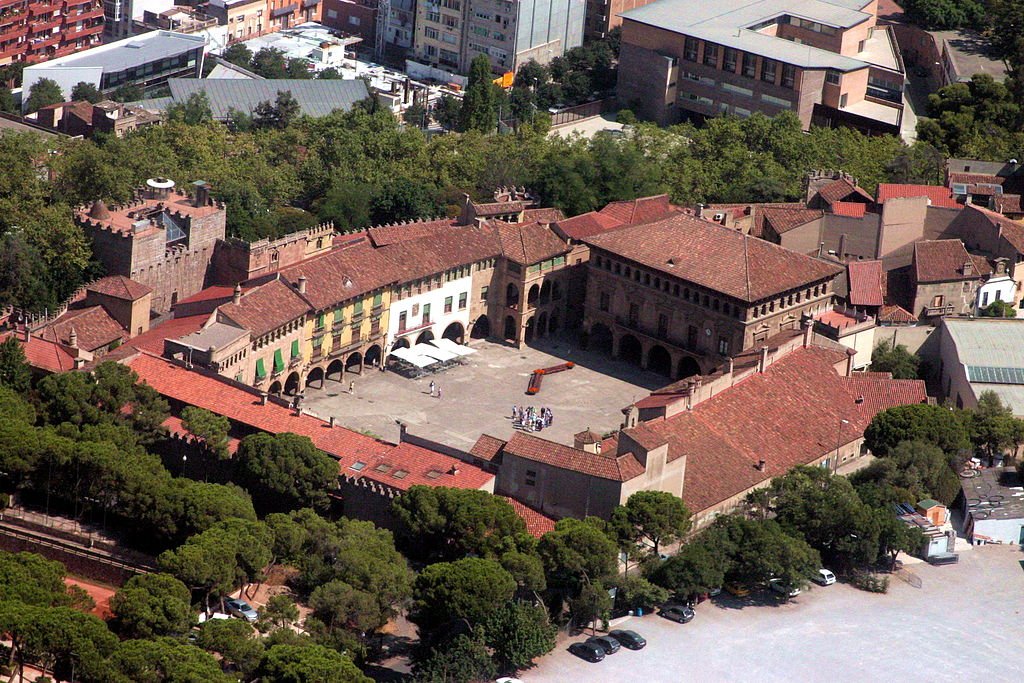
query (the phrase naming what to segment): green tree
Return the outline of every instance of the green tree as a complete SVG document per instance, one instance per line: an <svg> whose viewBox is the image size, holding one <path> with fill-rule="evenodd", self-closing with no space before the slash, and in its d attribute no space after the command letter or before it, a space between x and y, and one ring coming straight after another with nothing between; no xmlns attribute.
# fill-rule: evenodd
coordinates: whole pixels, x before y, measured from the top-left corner
<svg viewBox="0 0 1024 683"><path fill-rule="evenodd" d="M425 559L452 560L471 555L493 557L507 550L532 546L532 540L526 533L526 525L507 501L484 491L419 485L413 487L392 502L392 512L396 521L396 533L403 546L415 557Z"/></svg>
<svg viewBox="0 0 1024 683"><path fill-rule="evenodd" d="M264 653L264 644L251 625L241 620L232 619L230 620L208 620L202 625L196 638L196 645L206 651L218 654L223 658L222 663L232 665L246 677L251 677L258 667Z"/></svg>
<svg viewBox="0 0 1024 683"><path fill-rule="evenodd" d="M313 75L310 69L311 61L299 58L292 58L287 60L286 73L286 77L292 79L311 79Z"/></svg>
<svg viewBox="0 0 1024 683"><path fill-rule="evenodd" d="M1013 305L998 299L988 305L980 309L979 313L981 317L1008 318L1016 318L1016 310Z"/></svg>
<svg viewBox="0 0 1024 683"><path fill-rule="evenodd" d="M494 99L493 76L489 58L485 55L479 55L471 61L468 81L460 112L460 130L465 131L475 130L482 133L490 133L494 131L497 123L497 113Z"/></svg>
<svg viewBox="0 0 1024 683"><path fill-rule="evenodd" d="M902 6L907 17L915 24L927 29L943 30L948 29L970 28L983 29L987 23L985 5L971 0L903 0Z"/></svg>
<svg viewBox="0 0 1024 683"><path fill-rule="evenodd" d="M41 78L34 83L30 88L26 102L26 110L29 112L35 112L47 106L60 103L65 101L63 93L58 83L52 79L46 78Z"/></svg>
<svg viewBox="0 0 1024 683"><path fill-rule="evenodd" d="M232 44L225 49L222 55L223 59L231 63L244 68L249 68L252 62L253 54L251 50L242 42Z"/></svg>
<svg viewBox="0 0 1024 683"><path fill-rule="evenodd" d="M12 553L0 550L0 603L20 603L31 606L46 607L65 606L71 604L71 597L65 584L66 568L59 562L47 559L38 554L26 552Z"/></svg>
<svg viewBox="0 0 1024 683"><path fill-rule="evenodd" d="M429 119L427 113L427 109L420 102L415 102L402 113L403 120L407 125L422 129L427 127L429 123Z"/></svg>
<svg viewBox="0 0 1024 683"><path fill-rule="evenodd" d="M260 128L269 128L281 130L286 129L301 114L301 106L291 93L287 90L278 92L274 102L266 101L261 102L255 107L253 117L253 124Z"/></svg>
<svg viewBox="0 0 1024 683"><path fill-rule="evenodd" d="M142 86L134 84L125 84L120 86L111 93L110 99L119 102L134 102L144 99L145 95L145 91Z"/></svg>
<svg viewBox="0 0 1024 683"><path fill-rule="evenodd" d="M858 490L862 498L875 505L908 502L913 503L928 496L948 505L952 503L960 491L959 479L952 467L953 458L934 445L925 441L905 441L890 450L885 457L880 458L862 470L851 475L851 481ZM881 494L874 492L865 493L865 487L883 488Z"/></svg>
<svg viewBox="0 0 1024 683"><path fill-rule="evenodd" d="M75 85L71 92L70 99L73 101L87 101L94 104L104 99L102 92L93 84L83 81Z"/></svg>
<svg viewBox="0 0 1024 683"><path fill-rule="evenodd" d="M885 456L902 441L921 441L935 445L948 454L954 455L970 446L969 433L965 420L959 413L939 406L924 404L915 404L890 408L877 413L865 431L865 444L869 450L877 456Z"/></svg>
<svg viewBox="0 0 1024 683"><path fill-rule="evenodd" d="M910 353L904 345L891 346L888 342L882 342L872 351L871 367L873 372L890 372L894 379L914 379L918 378L919 357Z"/></svg>
<svg viewBox="0 0 1024 683"><path fill-rule="evenodd" d="M334 80L343 78L343 74L337 69L333 67L329 67L319 71L316 76L317 79L326 80Z"/></svg>
<svg viewBox="0 0 1024 683"><path fill-rule="evenodd" d="M18 107L10 88L3 84L0 84L0 112L9 113L18 113Z"/></svg>
<svg viewBox="0 0 1024 683"><path fill-rule="evenodd" d="M308 437L287 433L275 435L260 433L243 438L235 457L237 462L236 480L249 491L257 508L264 511L284 511L306 507L325 509L328 502L328 491L336 487L338 472L336 461L315 447Z"/></svg>
<svg viewBox="0 0 1024 683"><path fill-rule="evenodd" d="M430 650L416 663L414 680L418 683L466 683L493 679L497 671L483 638L482 629L478 629L469 634L461 633L440 647Z"/></svg>
<svg viewBox="0 0 1024 683"><path fill-rule="evenodd" d="M299 611L293 599L288 594L278 594L270 597L260 613L260 629L264 631L288 627L299 620Z"/></svg>
<svg viewBox="0 0 1024 683"><path fill-rule="evenodd" d="M593 624L593 631L596 636L596 620L601 619L606 619L612 607L612 600L606 588L599 582L583 584L578 594L569 602L571 618L577 627L584 628L589 624Z"/></svg>
<svg viewBox="0 0 1024 683"><path fill-rule="evenodd" d="M654 568L651 574L651 581L671 591L680 598L689 599L698 595L707 594L723 585L729 563L722 549L714 543L710 542L704 534L683 546L678 553Z"/></svg>
<svg viewBox="0 0 1024 683"><path fill-rule="evenodd" d="M449 563L438 563L427 566L416 579L413 594L413 602L409 612L409 619L419 627L421 638L427 640L442 628L458 620L465 620L470 626L483 625L491 615L512 598L516 587L515 579L495 561L479 558L468 558Z"/></svg>
<svg viewBox="0 0 1024 683"><path fill-rule="evenodd" d="M231 457L227 447L230 422L226 417L213 413L205 409L192 406L187 406L180 412L183 425L191 434L203 442L209 450L219 458L224 459Z"/></svg>
<svg viewBox="0 0 1024 683"><path fill-rule="evenodd" d="M309 599L309 603L315 617L325 624L328 630L339 628L347 628L356 632L375 631L383 626L386 620L382 621L381 614L374 596L366 592L358 590L340 580L333 580L314 589Z"/></svg>
<svg viewBox="0 0 1024 683"><path fill-rule="evenodd" d="M212 111L209 100L205 92L197 92L190 95L186 101L172 104L166 111L167 118L172 121L179 121L191 126L202 124L212 120Z"/></svg>
<svg viewBox="0 0 1024 683"><path fill-rule="evenodd" d="M979 396L977 406L970 414L969 423L972 443L977 447L982 448L991 458L1012 446L1019 446L1024 439L1024 422L1014 417L1011 408L1003 404L998 394L988 389Z"/></svg>
<svg viewBox="0 0 1024 683"><path fill-rule="evenodd" d="M641 609L649 613L654 607L663 604L670 596L669 590L644 578L635 576L628 577L617 577L613 584L617 588L616 601L621 607L630 610Z"/></svg>
<svg viewBox="0 0 1024 683"><path fill-rule="evenodd" d="M461 105L459 100L452 96L447 94L443 94L434 105L434 118L441 126L447 130L455 130L460 125Z"/></svg>
<svg viewBox="0 0 1024 683"><path fill-rule="evenodd" d="M709 540L719 544L730 560L725 576L727 580L751 584L766 583L772 578L780 578L787 586L799 586L804 584L821 565L819 554L803 540L788 535L778 523L773 520L759 521L746 519L738 515L727 515L718 518L709 530Z"/></svg>
<svg viewBox="0 0 1024 683"><path fill-rule="evenodd" d="M199 648L176 639L161 638L156 640L126 640L118 645L110 660L115 674L109 679L116 683L164 683L194 681L202 681L206 683L232 683L238 679L222 672L217 660L210 654Z"/></svg>
<svg viewBox="0 0 1024 683"><path fill-rule="evenodd" d="M546 610L541 606L511 601L490 615L484 626L485 641L491 649L500 670L509 671L527 668L532 664L533 660L548 653L554 649L557 629L549 620Z"/></svg>
<svg viewBox="0 0 1024 683"><path fill-rule="evenodd" d="M254 72L266 79L283 79L288 77L285 53L279 49L273 48L261 48L252 59L251 68Z"/></svg>
<svg viewBox="0 0 1024 683"><path fill-rule="evenodd" d="M365 676L347 656L330 649L317 645L300 646L290 645L275 645L267 649L260 664L258 672L262 680L278 683L371 683L371 679Z"/></svg>
<svg viewBox="0 0 1024 683"><path fill-rule="evenodd" d="M26 361L25 355L21 345L13 333L0 343L0 384L19 394L24 394L28 392L31 382L31 370Z"/></svg>
<svg viewBox="0 0 1024 683"><path fill-rule="evenodd" d="M114 618L113 622L116 629L122 637L148 639L163 635L178 636L185 634L191 626L193 619L188 588L179 580L167 574L147 574L132 577L111 599L110 608Z"/></svg>
<svg viewBox="0 0 1024 683"><path fill-rule="evenodd" d="M640 491L631 495L624 506L620 506L613 511L613 518L621 516L626 526L632 530L635 541L649 546L654 554L658 555L663 544L669 544L679 539L689 531L691 524L690 514L682 500L673 494L660 491Z"/></svg>
<svg viewBox="0 0 1024 683"><path fill-rule="evenodd" d="M544 564L549 586L566 591L571 595L577 594L582 586L615 574L617 567L617 549L615 543L603 532L601 520L582 520L568 518L558 521L554 530L544 535L539 541L538 552Z"/></svg>

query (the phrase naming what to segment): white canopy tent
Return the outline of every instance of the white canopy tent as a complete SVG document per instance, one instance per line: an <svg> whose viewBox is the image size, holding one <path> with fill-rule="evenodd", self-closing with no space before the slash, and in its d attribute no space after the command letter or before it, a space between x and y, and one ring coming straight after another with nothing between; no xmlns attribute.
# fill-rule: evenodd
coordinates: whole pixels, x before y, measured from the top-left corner
<svg viewBox="0 0 1024 683"><path fill-rule="evenodd" d="M437 359L416 352L409 348L399 348L392 351L390 355L420 368L425 368L438 362Z"/></svg>
<svg viewBox="0 0 1024 683"><path fill-rule="evenodd" d="M446 362L460 358L458 354L439 348L428 343L422 343L415 346L416 351L430 357L442 362Z"/></svg>
<svg viewBox="0 0 1024 683"><path fill-rule="evenodd" d="M465 356L473 354L477 352L476 350L456 343L449 339L445 338L440 338L431 341L432 344L443 350L445 350L460 356Z"/></svg>

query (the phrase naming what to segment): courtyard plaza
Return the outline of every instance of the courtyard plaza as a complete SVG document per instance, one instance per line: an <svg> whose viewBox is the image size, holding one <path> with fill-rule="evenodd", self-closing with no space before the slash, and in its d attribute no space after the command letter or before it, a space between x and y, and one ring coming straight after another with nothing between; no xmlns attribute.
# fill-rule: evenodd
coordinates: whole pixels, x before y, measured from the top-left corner
<svg viewBox="0 0 1024 683"><path fill-rule="evenodd" d="M324 419L335 417L341 425L392 441L399 439L397 421L404 423L411 434L468 451L483 432L507 440L514 432L511 418L513 406L548 407L554 414L553 424L536 434L553 441L572 445L574 434L588 428L603 434L617 429L623 421L622 408L669 383L669 379L595 352L585 351L565 339L545 339L523 348L475 339L470 347L478 352L467 357L463 364L413 380L392 372L382 372L368 365L361 375L346 373L344 381L325 380L323 388L306 387L302 408ZM525 394L533 370L558 365L569 361L576 367L544 378L539 394ZM429 387L433 380L442 397L430 396ZM354 392L349 393L349 381L354 382Z"/></svg>

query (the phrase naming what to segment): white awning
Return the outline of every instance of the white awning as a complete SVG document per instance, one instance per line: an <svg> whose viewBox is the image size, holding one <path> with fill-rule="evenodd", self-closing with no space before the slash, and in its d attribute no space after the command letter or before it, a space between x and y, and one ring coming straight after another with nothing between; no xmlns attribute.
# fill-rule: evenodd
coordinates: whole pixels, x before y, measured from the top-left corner
<svg viewBox="0 0 1024 683"><path fill-rule="evenodd" d="M439 361L444 362L456 359L460 357L458 354L439 348L428 343L423 343L415 345L416 352L435 359Z"/></svg>
<svg viewBox="0 0 1024 683"><path fill-rule="evenodd" d="M476 350L469 347L458 344L451 340L446 338L438 338L430 342L439 348L461 356L471 355L477 352Z"/></svg>
<svg viewBox="0 0 1024 683"><path fill-rule="evenodd" d="M393 357L396 357L417 367L421 368L425 368L438 362L437 359L415 352L411 349L402 347L394 350L389 355Z"/></svg>

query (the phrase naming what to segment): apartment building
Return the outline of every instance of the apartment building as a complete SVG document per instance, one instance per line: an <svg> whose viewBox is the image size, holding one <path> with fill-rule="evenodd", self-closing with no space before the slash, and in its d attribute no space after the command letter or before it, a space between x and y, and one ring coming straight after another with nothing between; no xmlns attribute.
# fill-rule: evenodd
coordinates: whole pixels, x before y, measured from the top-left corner
<svg viewBox="0 0 1024 683"><path fill-rule="evenodd" d="M727 0L713 5L692 0L662 0L624 13L618 89L619 101L642 116L665 125L687 119L730 114L745 117L757 111L770 115L792 110L805 126L850 126L871 134L898 134L902 123L904 67L891 29L877 25L877 0Z"/></svg>
<svg viewBox="0 0 1024 683"><path fill-rule="evenodd" d="M36 62L52 59L90 48L100 43L103 26L103 4L98 0L0 0L0 66L18 62Z"/></svg>
<svg viewBox="0 0 1024 683"><path fill-rule="evenodd" d="M210 0L207 11L210 16L216 18L220 24L228 26L228 37L230 41L235 42L293 27L306 22L320 22L322 6L319 0L297 0L290 2L283 0Z"/></svg>
<svg viewBox="0 0 1024 683"><path fill-rule="evenodd" d="M521 64L531 60L545 63L582 43L585 0L425 0L417 5L414 48L415 57L420 61L444 69L465 73L473 59L482 53L488 56L496 73L514 71Z"/></svg>

